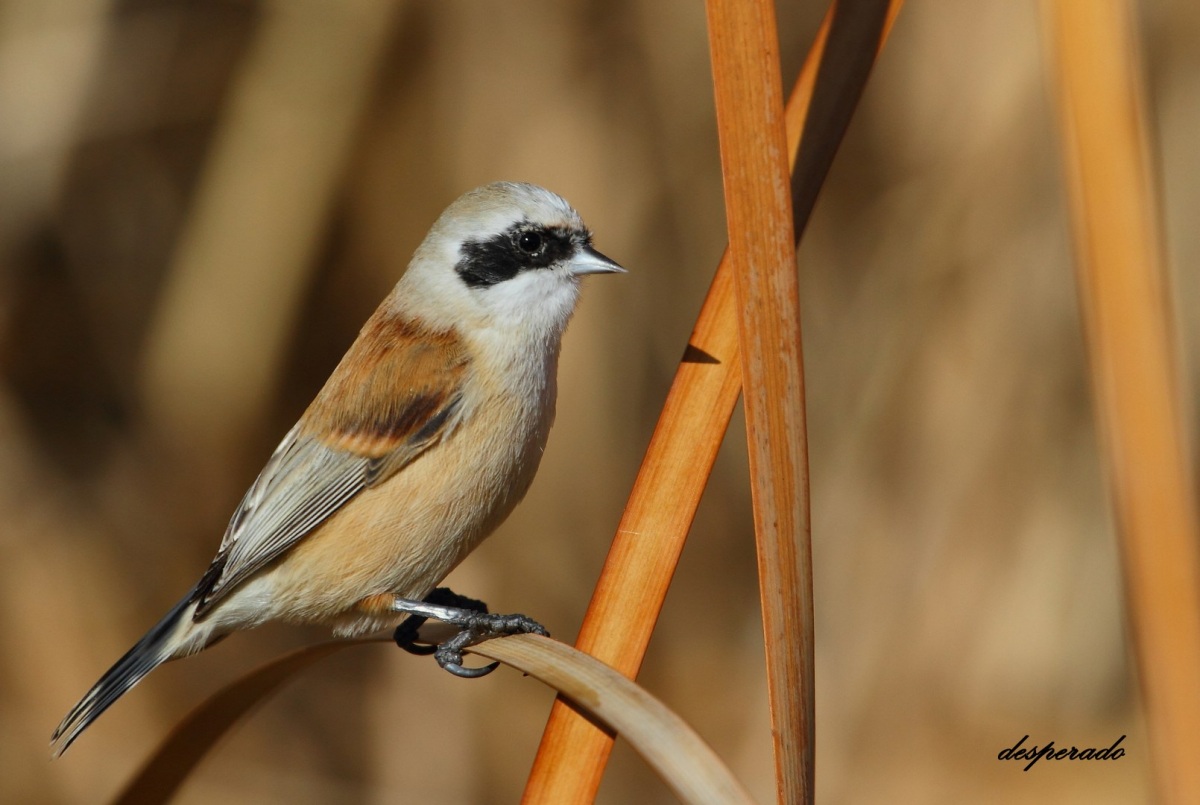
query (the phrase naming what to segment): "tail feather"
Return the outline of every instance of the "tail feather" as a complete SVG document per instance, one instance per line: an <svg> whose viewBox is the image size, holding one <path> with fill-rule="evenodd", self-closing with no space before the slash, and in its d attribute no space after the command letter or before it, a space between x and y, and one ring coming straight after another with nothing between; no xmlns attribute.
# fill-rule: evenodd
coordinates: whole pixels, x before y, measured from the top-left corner
<svg viewBox="0 0 1200 805"><path fill-rule="evenodd" d="M172 608L163 618L124 655L117 661L69 712L54 732L51 741L51 747L55 757L62 755L82 732L119 698L159 665L175 656L179 646L180 628L190 625L190 616L194 609L194 596L190 594Z"/></svg>

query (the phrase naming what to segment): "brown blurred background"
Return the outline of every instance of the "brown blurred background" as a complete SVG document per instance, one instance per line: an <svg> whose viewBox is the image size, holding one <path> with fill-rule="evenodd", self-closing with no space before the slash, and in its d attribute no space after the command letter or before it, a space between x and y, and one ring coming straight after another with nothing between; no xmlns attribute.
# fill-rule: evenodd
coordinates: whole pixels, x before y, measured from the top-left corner
<svg viewBox="0 0 1200 805"><path fill-rule="evenodd" d="M725 241L703 4L654 0L611 2L7 0L0 2L0 662L0 801L93 803L109 797L187 709L253 666L325 634L280 626L236 636L201 656L163 667L104 716L61 761L48 761L48 736L65 711L200 575L242 491L322 382L443 206L465 189L500 178L541 182L569 198L595 230L598 247L631 269L620 279L590 282L564 348L558 422L538 482L510 522L451 577L454 586L503 610L534 613L560 638L573 639L674 368ZM1039 12L1036 2L908 3L874 75L801 248L817 599L818 795L821 802L1137 802L1149 799L1144 735L1126 642L1112 525L1095 442ZM509 803L517 800L552 699L546 689L510 671L467 683L385 645L350 649L312 669L262 708L195 773L180 801ZM695 725L762 803L774 792L741 418L737 418L702 507L641 680ZM1192 0L1142 2L1140 20L1188 388L1197 388L1200 275L1200 6ZM1032 742L1104 747L1125 733L1126 758L1110 763L998 763L995 754L1028 733ZM606 803L673 801L666 789L620 742L599 798ZM816 2L780 6L785 86L794 78L825 7Z"/></svg>

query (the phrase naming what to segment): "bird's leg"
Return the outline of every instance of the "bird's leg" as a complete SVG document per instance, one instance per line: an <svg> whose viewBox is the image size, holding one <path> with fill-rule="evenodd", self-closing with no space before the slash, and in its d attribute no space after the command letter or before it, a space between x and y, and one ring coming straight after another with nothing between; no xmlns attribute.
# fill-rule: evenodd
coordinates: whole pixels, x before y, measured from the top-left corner
<svg viewBox="0 0 1200 805"><path fill-rule="evenodd" d="M437 588L423 601L394 597L393 610L411 615L396 630L394 638L400 647L411 653L423 655L433 654L442 668L460 677L473 678L484 676L499 667L497 662L475 669L462 667L463 649L499 636L530 633L544 635L549 634L540 624L524 615L490 613L484 602L459 595L447 588ZM459 627L460 631L450 639L436 646L417 645L419 628L430 618Z"/></svg>
<svg viewBox="0 0 1200 805"><path fill-rule="evenodd" d="M446 618L460 616L465 612L488 613L488 608L485 602L458 594L448 588L441 587L434 590L421 602L401 598L397 596L387 596L390 610L412 613L395 630L394 639L399 647L415 655L426 656L434 654L437 650L437 645L420 642L419 629L430 619L453 623Z"/></svg>

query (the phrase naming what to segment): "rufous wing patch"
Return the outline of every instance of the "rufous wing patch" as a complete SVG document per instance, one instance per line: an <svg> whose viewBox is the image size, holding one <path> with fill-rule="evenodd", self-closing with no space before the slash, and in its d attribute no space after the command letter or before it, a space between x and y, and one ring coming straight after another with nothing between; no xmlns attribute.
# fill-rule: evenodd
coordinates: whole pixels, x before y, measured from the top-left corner
<svg viewBox="0 0 1200 805"><path fill-rule="evenodd" d="M301 420L302 431L333 448L378 459L424 435L433 436L443 423L438 421L458 401L469 363L463 343L454 331L435 331L383 309L374 314Z"/></svg>

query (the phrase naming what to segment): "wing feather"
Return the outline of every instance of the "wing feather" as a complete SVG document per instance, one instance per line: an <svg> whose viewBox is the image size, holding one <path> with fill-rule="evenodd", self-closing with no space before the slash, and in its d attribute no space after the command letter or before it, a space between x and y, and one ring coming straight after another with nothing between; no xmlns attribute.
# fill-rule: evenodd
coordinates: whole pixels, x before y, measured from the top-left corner
<svg viewBox="0 0 1200 805"><path fill-rule="evenodd" d="M453 333L432 332L386 311L386 302L368 324L298 424L286 435L244 497L228 525L217 556L197 588L198 606L195 617L201 618L238 585L289 550L363 490L388 478L454 430L461 412L462 388L469 363L461 343Z"/></svg>

